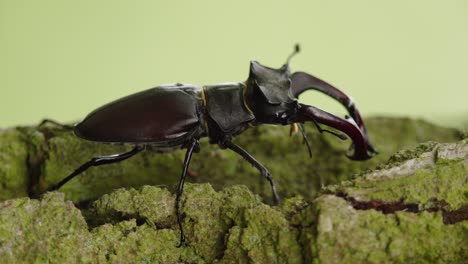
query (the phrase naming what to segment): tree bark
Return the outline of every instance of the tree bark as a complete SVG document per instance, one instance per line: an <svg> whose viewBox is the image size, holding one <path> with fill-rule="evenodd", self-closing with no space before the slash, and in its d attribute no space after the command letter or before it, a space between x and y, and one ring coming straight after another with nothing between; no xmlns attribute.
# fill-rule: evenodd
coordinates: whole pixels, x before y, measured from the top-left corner
<svg viewBox="0 0 468 264"><path fill-rule="evenodd" d="M28 194L41 191L62 178L93 156L123 152L129 147L103 145L80 141L68 132L50 126L40 130L30 127L10 129L0 133L0 177L2 184L0 210L0 259L8 263L51 262L67 263L74 262L100 263L105 262L132 263L137 262L172 263L345 263L462 262L468 258L468 140L465 133L436 127L422 121L389 119L373 119L368 122L371 137L381 153L376 159L363 163L351 163L341 156L347 147L333 137L310 135L315 156L310 160L298 137L289 142L286 129L269 127L257 129L239 137L237 144L245 147L271 171L283 196L282 207L271 206L269 185L256 170L229 151L202 144L202 150L192 162L192 182L210 182L203 184L187 184L182 199L183 222L189 245L177 249L179 234L174 211L174 194L162 185L175 186L181 169L183 152L153 155L149 152L118 164L93 168L65 185L59 192L47 193L39 199L27 198ZM456 142L416 144L420 139ZM414 147L389 156L403 145ZM427 128L424 136L421 127Z"/></svg>

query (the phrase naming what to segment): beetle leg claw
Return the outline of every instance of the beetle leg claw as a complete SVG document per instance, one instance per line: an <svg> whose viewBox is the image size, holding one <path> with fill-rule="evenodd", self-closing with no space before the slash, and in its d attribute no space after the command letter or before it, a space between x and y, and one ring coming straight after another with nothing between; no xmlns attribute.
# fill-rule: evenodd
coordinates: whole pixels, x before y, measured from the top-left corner
<svg viewBox="0 0 468 264"><path fill-rule="evenodd" d="M276 186L271 175L268 170L249 153L239 146L233 143L232 141L228 140L224 140L221 144L227 148L228 148L239 154L241 156L247 161L260 171L260 172L269 182L272 190L273 200L273 201L275 205L279 205L280 204L280 200L279 196L277 192Z"/></svg>
<svg viewBox="0 0 468 264"><path fill-rule="evenodd" d="M186 243L185 236L182 232L181 235L179 243L176 247L179 248L183 246L186 246Z"/></svg>

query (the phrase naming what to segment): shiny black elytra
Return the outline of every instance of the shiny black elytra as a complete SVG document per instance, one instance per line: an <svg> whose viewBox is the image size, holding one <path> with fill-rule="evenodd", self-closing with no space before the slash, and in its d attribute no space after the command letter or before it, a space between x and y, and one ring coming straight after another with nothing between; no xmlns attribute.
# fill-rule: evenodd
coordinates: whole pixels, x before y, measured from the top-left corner
<svg viewBox="0 0 468 264"><path fill-rule="evenodd" d="M274 202L279 204L279 197L271 175L266 168L244 149L232 142L232 138L241 133L251 126L262 124L290 125L294 128L298 122L305 141L308 145L302 125L306 121L312 121L320 132L328 132L342 139L346 139L345 135L320 128L319 123L332 127L347 134L352 140L351 154L347 154L348 158L355 160L367 160L377 153L368 138L364 124L359 112L350 97L331 85L313 76L303 72L289 73L289 59L300 50L296 45L296 50L281 68L275 69L264 66L254 60L250 64L250 74L246 82L220 84L200 87L182 84L163 85L125 97L100 107L91 113L81 122L71 127L76 135L82 139L106 143L123 143L133 145L133 149L127 153L95 157L81 166L61 181L47 190L50 191L57 190L67 182L90 167L119 162L129 158L145 149L149 149L162 152L178 148L187 148L181 177L177 189L175 206L177 219L180 230L180 246L185 243L185 239L179 206L187 172L193 152L199 152L199 138L208 136L210 144L218 144L223 148L228 148L237 153L258 169L271 185ZM344 119L323 111L317 108L299 103L297 99L300 94L309 89L320 91L337 100L346 108L350 116Z"/></svg>

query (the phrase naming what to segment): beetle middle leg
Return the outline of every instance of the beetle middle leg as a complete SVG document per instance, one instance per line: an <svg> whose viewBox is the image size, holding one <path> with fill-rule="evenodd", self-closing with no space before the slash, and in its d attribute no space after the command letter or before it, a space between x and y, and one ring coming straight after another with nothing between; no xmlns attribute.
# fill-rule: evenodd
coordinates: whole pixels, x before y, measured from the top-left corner
<svg viewBox="0 0 468 264"><path fill-rule="evenodd" d="M78 168L68 176L62 180L58 183L49 188L47 191L54 191L60 188L66 183L92 166L98 166L106 164L114 163L122 161L131 157L138 153L145 148L140 146L136 146L130 151L125 153L106 156L100 156L92 158L91 160L85 163Z"/></svg>
<svg viewBox="0 0 468 264"><path fill-rule="evenodd" d="M180 241L177 247L180 247L185 244L185 236L182 223L180 209L180 200L182 195L186 177L188 169L191 159L193 152L197 150L199 148L199 144L198 139L193 138L189 144L185 157L182 173L178 186L176 196L176 200L175 205L177 221L179 226L180 232Z"/></svg>
<svg viewBox="0 0 468 264"><path fill-rule="evenodd" d="M280 201L279 196L277 193L276 187L274 182L272 176L266 168L259 162L249 153L239 146L235 144L230 140L226 140L221 144L224 146L232 150L237 153L259 170L260 172L269 182L270 183L273 195L273 200L275 205L279 205Z"/></svg>

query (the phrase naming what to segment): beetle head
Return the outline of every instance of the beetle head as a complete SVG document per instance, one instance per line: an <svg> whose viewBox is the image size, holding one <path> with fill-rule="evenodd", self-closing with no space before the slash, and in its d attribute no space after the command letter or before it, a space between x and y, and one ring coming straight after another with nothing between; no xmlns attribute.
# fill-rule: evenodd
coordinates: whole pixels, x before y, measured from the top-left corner
<svg viewBox="0 0 468 264"><path fill-rule="evenodd" d="M257 122L271 124L291 124L290 119L296 112L299 105L290 88L291 87L290 72L288 64L283 65L281 68L277 69L270 68L262 65L256 61L251 61L249 77L246 82L247 86L246 94L246 98L248 105L254 113Z"/></svg>
<svg viewBox="0 0 468 264"><path fill-rule="evenodd" d="M344 133L351 138L353 142L351 149L355 151L347 156L355 160L365 160L370 158L377 153L370 141L362 118L357 108L351 98L335 87L309 74L302 72L298 72L291 74L289 68L289 62L292 57L299 52L299 47L297 44L294 51L288 58L286 63L280 69L275 69L264 66L255 61L251 61L249 78L246 82L245 101L254 114L257 123L276 124L280 124L284 125L296 123L313 122L320 132L328 132L342 139L346 139L345 135L321 128L318 124L323 124L334 128ZM301 104L297 101L298 96L306 90L316 90L326 94L341 103L347 110L350 116L344 119L316 108L312 106Z"/></svg>

